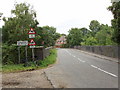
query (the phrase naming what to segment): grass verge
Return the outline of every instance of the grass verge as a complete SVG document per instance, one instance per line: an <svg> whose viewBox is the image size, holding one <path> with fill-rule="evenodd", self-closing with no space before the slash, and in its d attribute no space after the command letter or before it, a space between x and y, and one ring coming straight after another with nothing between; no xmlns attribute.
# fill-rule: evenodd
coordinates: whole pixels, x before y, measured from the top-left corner
<svg viewBox="0 0 120 90"><path fill-rule="evenodd" d="M35 63L33 62L28 62L28 66L26 67L24 67L24 64L19 64L15 65L17 64L11 65L3 65L2 67L2 71L3 73L12 72L16 72L25 71L29 71L37 69L41 69L45 68L50 65L55 63L56 62L57 54L57 50L55 49L51 49L50 51L50 55L43 60L40 60Z"/></svg>

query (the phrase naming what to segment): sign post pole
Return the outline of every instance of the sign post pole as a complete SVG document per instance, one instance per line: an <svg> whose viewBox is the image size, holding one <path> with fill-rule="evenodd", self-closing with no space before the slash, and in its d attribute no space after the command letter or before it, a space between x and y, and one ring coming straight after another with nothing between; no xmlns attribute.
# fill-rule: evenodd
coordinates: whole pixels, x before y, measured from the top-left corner
<svg viewBox="0 0 120 90"><path fill-rule="evenodd" d="M32 58L34 62L34 48L32 48Z"/></svg>
<svg viewBox="0 0 120 90"><path fill-rule="evenodd" d="M20 46L18 46L18 53L19 65L20 63Z"/></svg>
<svg viewBox="0 0 120 90"><path fill-rule="evenodd" d="M25 47L26 55L26 64L28 62L27 53L27 46Z"/></svg>
<svg viewBox="0 0 120 90"><path fill-rule="evenodd" d="M28 32L29 36L30 40L31 38L29 45L31 49L32 47L32 58L34 62L35 60L34 49L36 44L37 43L35 43L33 38L35 38L35 35L36 33L33 28L30 28L30 31Z"/></svg>

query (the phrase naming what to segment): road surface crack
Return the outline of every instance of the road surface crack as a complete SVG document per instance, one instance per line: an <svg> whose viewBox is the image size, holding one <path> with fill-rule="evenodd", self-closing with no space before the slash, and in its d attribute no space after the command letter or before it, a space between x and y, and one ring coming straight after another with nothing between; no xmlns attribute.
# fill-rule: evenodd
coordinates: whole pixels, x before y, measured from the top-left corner
<svg viewBox="0 0 120 90"><path fill-rule="evenodd" d="M43 73L49 82L53 88L55 88L52 82L47 75L45 71Z"/></svg>

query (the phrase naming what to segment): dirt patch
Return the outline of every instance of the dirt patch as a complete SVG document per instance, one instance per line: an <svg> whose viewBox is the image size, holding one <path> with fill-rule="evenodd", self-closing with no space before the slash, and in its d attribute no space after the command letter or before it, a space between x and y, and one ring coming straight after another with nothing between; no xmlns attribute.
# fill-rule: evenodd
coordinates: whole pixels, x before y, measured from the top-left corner
<svg viewBox="0 0 120 90"><path fill-rule="evenodd" d="M44 70L35 70L33 71L21 72L17 73L19 72L16 73L2 74L2 87L5 88L53 88L53 87L49 81L47 79L46 75L44 74Z"/></svg>

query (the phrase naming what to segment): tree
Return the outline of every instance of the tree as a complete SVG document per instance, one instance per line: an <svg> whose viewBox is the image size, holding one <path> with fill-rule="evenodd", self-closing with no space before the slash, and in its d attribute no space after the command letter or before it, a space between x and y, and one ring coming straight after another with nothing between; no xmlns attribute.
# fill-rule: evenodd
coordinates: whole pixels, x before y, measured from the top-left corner
<svg viewBox="0 0 120 90"><path fill-rule="evenodd" d="M96 44L101 45L113 45L114 44L112 40L113 30L110 26L102 24L101 27L100 31L96 33L95 37L96 37L98 43Z"/></svg>
<svg viewBox="0 0 120 90"><path fill-rule="evenodd" d="M92 20L90 23L89 27L91 31L92 36L96 36L95 35L100 29L100 23L96 20Z"/></svg>
<svg viewBox="0 0 120 90"><path fill-rule="evenodd" d="M3 42L2 49L3 53L3 57L2 58L3 64L13 63L15 63L13 64L18 63L18 56L17 47L16 45L17 41L22 40L29 40L28 37L28 32L30 29L30 27L36 28L38 23L36 19L36 14L34 10L30 8L30 5L25 3L20 3L22 4L17 4L15 5L15 9L10 11L12 12L11 13L14 17L5 18L4 16L3 20L5 23L3 27L2 26L2 31L3 37L2 35ZM22 58L20 59L25 59L25 55L24 54L25 52L23 47L21 47L21 56ZM28 52L28 58L32 55L30 54L32 53ZM30 50L28 47L28 51Z"/></svg>
<svg viewBox="0 0 120 90"><path fill-rule="evenodd" d="M91 37L87 38L85 42L81 42L81 45L97 45L97 41L95 37Z"/></svg>
<svg viewBox="0 0 120 90"><path fill-rule="evenodd" d="M12 15L14 15L14 17L11 17L7 19L8 18L3 18L3 19L5 23L5 25L3 27L3 41L4 43L8 43L10 46L10 44L14 44L19 40L28 40L28 34L27 34L30 28L31 27L35 28L36 27L38 23L36 19L36 14L34 10L30 9L30 5L29 4L27 5L26 3L22 3L20 4L16 4L15 6L15 10L11 10Z"/></svg>
<svg viewBox="0 0 120 90"><path fill-rule="evenodd" d="M119 44L120 46L120 1L118 2L114 2L113 1L112 6L107 7L109 8L107 9L111 11L114 17L115 18L111 21L112 23L112 27L114 28L113 41Z"/></svg>
<svg viewBox="0 0 120 90"><path fill-rule="evenodd" d="M78 28L71 28L69 31L69 33L67 37L67 43L70 48L70 46L81 45L79 44L83 41L82 36L82 30Z"/></svg>
<svg viewBox="0 0 120 90"><path fill-rule="evenodd" d="M85 28L80 28L82 32L83 37L84 36L88 34L89 32L89 30L88 29L84 27Z"/></svg>
<svg viewBox="0 0 120 90"><path fill-rule="evenodd" d="M0 21L1 19L1 18L3 14L3 13L0 12Z"/></svg>
<svg viewBox="0 0 120 90"><path fill-rule="evenodd" d="M41 27L37 27L36 30L37 33L36 38L37 45L41 45L46 47L53 46L54 46L56 41L60 36L60 34L56 32L56 28L48 26L45 26Z"/></svg>

